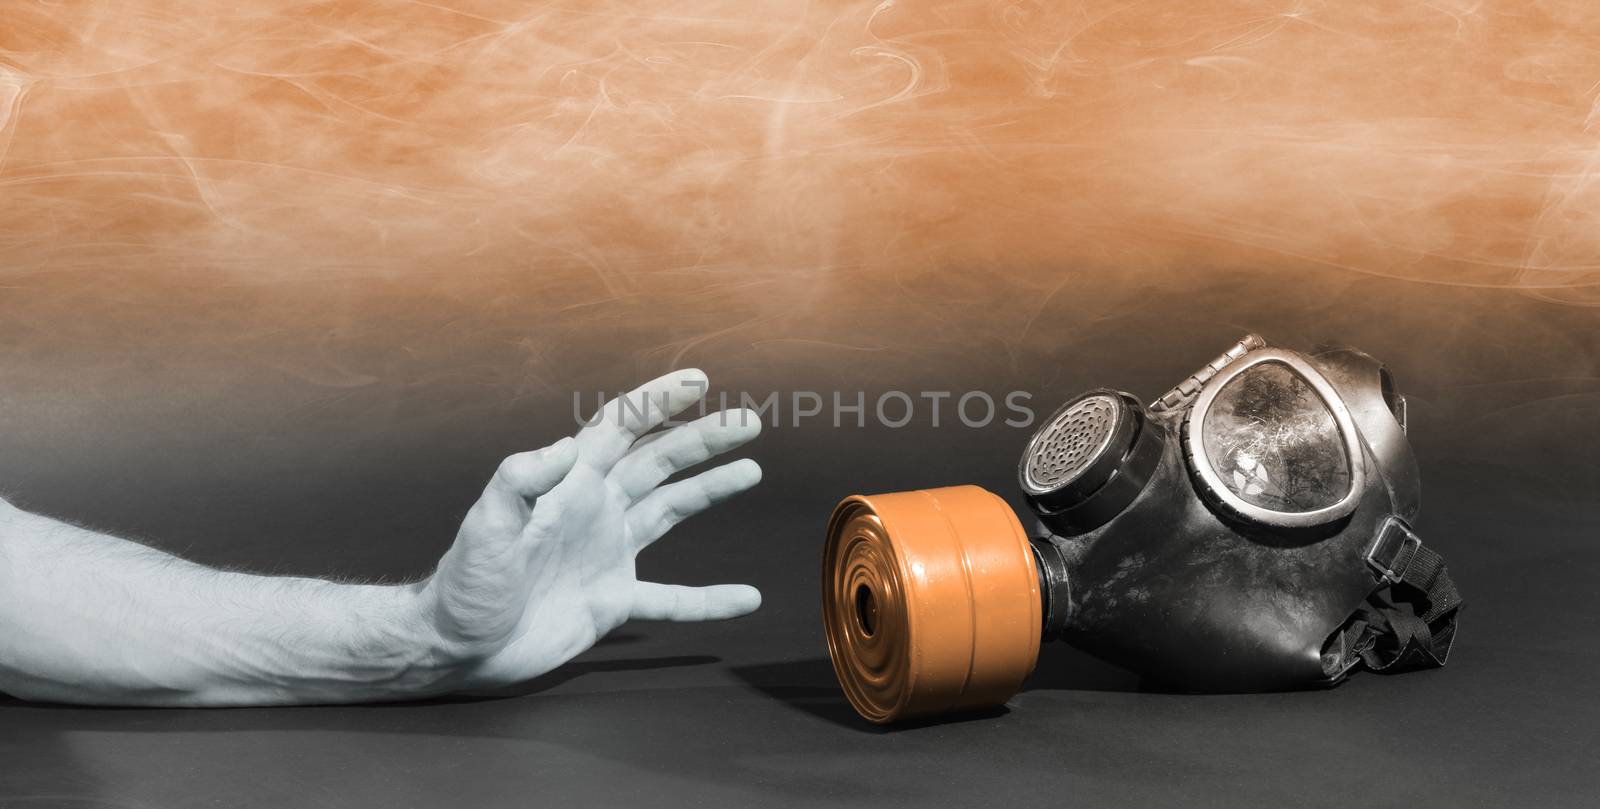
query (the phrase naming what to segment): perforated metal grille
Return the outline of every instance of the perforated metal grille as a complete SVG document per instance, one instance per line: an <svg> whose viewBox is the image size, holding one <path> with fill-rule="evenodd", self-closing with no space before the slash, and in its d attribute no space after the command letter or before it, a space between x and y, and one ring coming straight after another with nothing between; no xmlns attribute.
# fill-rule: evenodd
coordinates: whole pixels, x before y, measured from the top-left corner
<svg viewBox="0 0 1600 809"><path fill-rule="evenodd" d="M1065 485L1082 473L1105 449L1113 434L1118 410L1116 401L1109 395L1097 395L1084 398L1062 413L1041 431L1031 444L1031 453L1026 466L1027 482L1040 491Z"/></svg>

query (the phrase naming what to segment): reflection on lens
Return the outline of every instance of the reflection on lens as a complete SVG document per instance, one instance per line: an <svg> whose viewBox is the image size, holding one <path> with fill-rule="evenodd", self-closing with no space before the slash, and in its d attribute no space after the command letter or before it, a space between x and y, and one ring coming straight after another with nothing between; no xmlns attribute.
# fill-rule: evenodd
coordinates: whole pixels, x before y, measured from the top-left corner
<svg viewBox="0 0 1600 809"><path fill-rule="evenodd" d="M1204 449L1210 464L1227 488L1246 502L1273 511L1297 513L1335 506L1351 488L1351 462L1332 413L1309 382L1281 362L1263 362L1236 376L1218 393L1204 417Z"/></svg>

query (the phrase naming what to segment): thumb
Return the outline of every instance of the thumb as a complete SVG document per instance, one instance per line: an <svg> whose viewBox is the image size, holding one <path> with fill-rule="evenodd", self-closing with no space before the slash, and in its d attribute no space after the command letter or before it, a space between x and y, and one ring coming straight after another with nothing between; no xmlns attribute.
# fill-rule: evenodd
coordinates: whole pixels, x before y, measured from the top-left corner
<svg viewBox="0 0 1600 809"><path fill-rule="evenodd" d="M530 511L530 501L546 494L564 479L573 467L578 457L577 445L573 437L566 437L552 445L539 450L514 454L503 459L475 507L489 524L514 532L520 530Z"/></svg>
<svg viewBox="0 0 1600 809"><path fill-rule="evenodd" d="M759 608L762 599L759 590L748 585L730 584L694 587L641 581L636 584L630 618L634 620L678 621L683 622L724 620L749 614Z"/></svg>
<svg viewBox="0 0 1600 809"><path fill-rule="evenodd" d="M516 454L505 458L462 524L455 543L444 555L429 586L438 600L443 628L458 642L488 642L506 637L521 614L527 579L521 565L507 565L508 553L514 549L531 512L529 500L545 495L567 476L578 456L575 440L567 438L543 449Z"/></svg>

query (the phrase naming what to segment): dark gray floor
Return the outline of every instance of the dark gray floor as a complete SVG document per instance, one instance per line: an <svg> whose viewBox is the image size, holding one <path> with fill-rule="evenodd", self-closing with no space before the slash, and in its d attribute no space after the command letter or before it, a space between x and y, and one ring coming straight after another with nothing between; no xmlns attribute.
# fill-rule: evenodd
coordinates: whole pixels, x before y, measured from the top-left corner
<svg viewBox="0 0 1600 809"><path fill-rule="evenodd" d="M816 622L814 549L834 486L775 473L767 490L682 529L677 553L645 563L648 574L691 581L752 580L764 587L768 604L744 621L705 626L633 625L518 696L397 706L252 710L98 710L0 703L0 805L237 806L515 806L563 804L672 806L813 803L1109 806L1366 805L1592 805L1600 790L1595 768L1600 724L1592 602L1600 563L1600 507L1503 492L1460 469L1434 477L1426 534L1445 552L1470 602L1452 664L1442 671L1387 677L1365 674L1330 692L1195 697L1141 692L1132 678L1064 648L1048 649L1029 687L1001 715L883 732L856 720L834 684Z"/></svg>
<svg viewBox="0 0 1600 809"><path fill-rule="evenodd" d="M1012 497L1011 468L1025 434L1014 430L773 429L753 451L769 472L760 490L687 523L640 560L646 577L696 583L749 580L764 589L767 606L745 621L699 626L633 624L519 695L388 706L254 710L91 710L0 701L0 806L295 807L642 805L1345 806L1593 806L1600 802L1600 687L1596 686L1600 519L1594 314L1510 297L1502 310L1473 299L1483 325L1450 320L1448 298L1418 323L1384 322L1382 288L1371 293L1372 315L1345 320L1349 340L1391 360L1409 391L1426 496L1418 530L1445 555L1468 603L1448 669L1389 677L1363 674L1333 691L1258 695L1192 696L1141 692L1134 678L1061 647L1047 650L1029 687L997 715L883 731L855 719L834 683L822 643L815 592L822 521L843 494L973 481ZM366 438L338 442L195 418L190 431L146 435L108 415L122 444L9 430L8 457L29 459L6 483L23 505L136 536L203 560L278 572L405 576L426 571L497 456L555 433L565 402L549 400L479 416L369 423L370 404L330 399L316 419L332 435L342 420L367 426ZM1093 383L1123 386L1148 398L1221 348L1231 324L1192 338L1141 327L1138 341L1116 342L1129 324L1108 325L1099 344L1141 354L1092 353L1066 371L1038 357L994 375L948 370L946 387L1032 383L1043 407ZM1280 313L1228 312L1276 337L1321 305L1302 300Z"/></svg>

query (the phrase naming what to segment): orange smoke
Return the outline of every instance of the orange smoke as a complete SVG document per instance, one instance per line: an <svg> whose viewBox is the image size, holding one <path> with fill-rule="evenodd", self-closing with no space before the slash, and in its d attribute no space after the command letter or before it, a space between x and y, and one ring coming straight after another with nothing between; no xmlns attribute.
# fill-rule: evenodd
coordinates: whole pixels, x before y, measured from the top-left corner
<svg viewBox="0 0 1600 809"><path fill-rule="evenodd" d="M1019 352L1053 322L1052 339L1094 340L1094 318L1129 313L1156 288L1203 289L1188 273L1261 272L1332 288L1364 275L1505 291L1506 296L1582 305L1600 304L1600 186L1596 182L1600 20L1587 0L1386 4L1270 0L1179 3L857 2L334 2L173 0L135 3L12 3L0 25L0 271L17 366L55 369L117 350L166 366L263 368L318 387L349 388L402 377L410 387L454 380L493 387L502 398L555 389L623 356L651 370L713 356L730 365L899 364L958 345L981 346L986 358ZM1182 310L1185 292L1154 305Z"/></svg>

